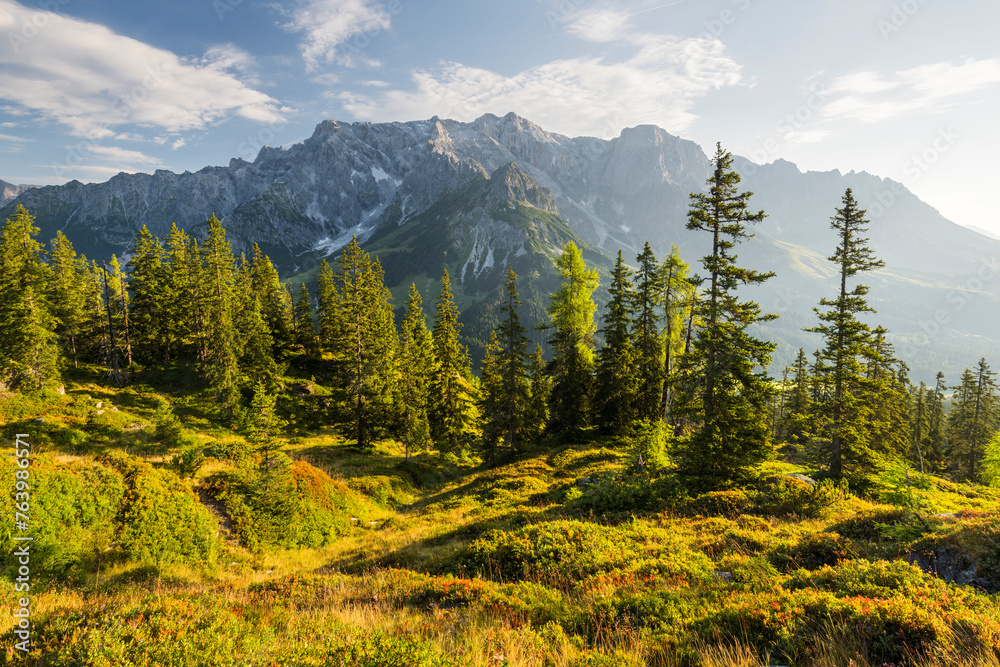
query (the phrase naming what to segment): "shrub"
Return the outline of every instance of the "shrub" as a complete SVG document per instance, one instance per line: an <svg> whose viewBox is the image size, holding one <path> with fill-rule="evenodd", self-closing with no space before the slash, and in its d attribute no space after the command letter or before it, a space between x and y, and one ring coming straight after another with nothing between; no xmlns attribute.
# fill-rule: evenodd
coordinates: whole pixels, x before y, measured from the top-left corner
<svg viewBox="0 0 1000 667"><path fill-rule="evenodd" d="M848 557L851 552L851 544L836 533L823 532L810 535L790 547L782 547L774 551L771 555L771 560L778 568L787 570L801 568L811 570L827 565L835 565Z"/></svg>
<svg viewBox="0 0 1000 667"><path fill-rule="evenodd" d="M434 644L421 638L393 635L386 635L379 633L364 637L338 640L331 649L324 664L328 667L450 667L458 664L445 657Z"/></svg>
<svg viewBox="0 0 1000 667"><path fill-rule="evenodd" d="M742 514L751 508L752 501L751 497L745 490L739 489L715 491L704 493L692 499L683 506L685 513L692 515L724 516L734 518Z"/></svg>
<svg viewBox="0 0 1000 667"><path fill-rule="evenodd" d="M204 464L205 456L200 448L191 447L183 450L180 454L172 456L171 460L171 464L181 478L193 478Z"/></svg>

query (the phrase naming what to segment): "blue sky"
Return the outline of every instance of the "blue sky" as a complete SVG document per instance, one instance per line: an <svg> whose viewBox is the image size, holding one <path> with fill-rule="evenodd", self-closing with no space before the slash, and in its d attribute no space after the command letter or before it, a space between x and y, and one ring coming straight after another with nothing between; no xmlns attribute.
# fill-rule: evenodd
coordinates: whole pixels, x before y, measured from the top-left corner
<svg viewBox="0 0 1000 667"><path fill-rule="evenodd" d="M469 121L487 111L502 115L512 110L551 131L571 135L616 137L622 128L650 122L709 148L718 140L728 149L763 163L786 158L805 170L862 170L899 180L954 221L1000 233L1000 220L991 204L1000 138L1000 41L992 34L1000 23L1000 4L983 0L739 0L509 0L503 3L438 0L177 0L144 3L114 0L0 0L0 180L36 184L106 180L119 171L194 170L238 157L252 160L262 144L285 145L305 139L322 119L377 121L446 117Z"/></svg>

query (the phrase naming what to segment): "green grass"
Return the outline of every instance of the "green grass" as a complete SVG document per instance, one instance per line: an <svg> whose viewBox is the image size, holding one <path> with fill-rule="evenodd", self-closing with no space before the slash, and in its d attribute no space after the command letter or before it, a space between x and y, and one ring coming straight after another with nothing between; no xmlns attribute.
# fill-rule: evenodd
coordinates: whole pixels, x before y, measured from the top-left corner
<svg viewBox="0 0 1000 667"><path fill-rule="evenodd" d="M743 488L696 495L670 476L635 470L627 442L545 443L496 465L423 455L406 460L400 443L380 440L372 453L360 453L332 429L300 429L283 437L283 452L292 459L291 492L299 499L286 539L250 545L239 527L238 485L211 501L211 489L238 478L243 437L217 422L209 396L174 396L159 388L108 389L85 375L67 385L65 394L0 397L4 433L28 432L34 448L32 520L39 552L32 571L33 652L28 659L13 650L0 651L0 664L110 665L509 665L514 666L699 665L955 665L997 667L1000 654L1000 598L975 587L946 582L932 573L933 557L976 565L976 579L1000 590L1000 491L929 478L916 491L926 527L898 508L826 484L818 490L784 476L804 469L778 462L767 463L756 482ZM157 440L152 421L162 400L172 403L188 436L212 454L193 478L181 479L170 462L178 448ZM0 623L5 648L11 647L15 590L8 565ZM0 475L9 489L15 469L8 456L0 460ZM4 535L13 534L10 511L0 518Z"/></svg>

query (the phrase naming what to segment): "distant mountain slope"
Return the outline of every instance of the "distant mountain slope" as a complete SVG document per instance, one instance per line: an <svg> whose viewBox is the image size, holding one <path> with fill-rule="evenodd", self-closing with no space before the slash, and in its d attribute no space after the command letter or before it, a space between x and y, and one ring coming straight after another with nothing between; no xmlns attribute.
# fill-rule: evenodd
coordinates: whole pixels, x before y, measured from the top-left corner
<svg viewBox="0 0 1000 667"><path fill-rule="evenodd" d="M19 195L23 192L32 188L39 187L34 185L21 184L17 185L0 180L0 206L4 206L15 199Z"/></svg>
<svg viewBox="0 0 1000 667"><path fill-rule="evenodd" d="M572 138L549 132L516 115L485 115L470 123L439 119L382 124L323 121L308 139L287 149L264 147L252 163L234 158L226 167L207 167L195 173L119 174L105 183L53 186L25 191L0 211L6 217L21 202L36 216L46 240L62 228L81 251L93 256L125 251L141 225L164 237L172 222L201 235L210 212L222 218L239 253L258 241L286 276L312 269L321 257L333 255L357 233L380 258L393 283L400 287L419 276L433 282L448 265L466 295L492 292L502 279L500 265L512 255L520 263L552 261L546 248L573 237L595 258L623 249L631 261L647 239L661 258L674 242L695 267L708 241L685 229L690 192L703 189L710 163L702 148L651 125L628 128L616 139ZM744 176L743 187L755 193L750 205L769 214L753 241L738 250L743 264L777 272L776 279L747 293L782 318L768 326L764 333L780 343L777 365L788 362L799 345L813 351L820 341L801 329L816 322L811 308L835 289L828 257L837 243L828 223L847 186L870 212L872 249L886 262L886 269L865 279L872 285L871 299L918 378L929 380L940 367L952 377L981 356L1000 358L1000 242L950 222L897 183L865 173L802 172L785 160L762 166L738 157L734 165ZM549 288L528 273L521 284L541 292Z"/></svg>

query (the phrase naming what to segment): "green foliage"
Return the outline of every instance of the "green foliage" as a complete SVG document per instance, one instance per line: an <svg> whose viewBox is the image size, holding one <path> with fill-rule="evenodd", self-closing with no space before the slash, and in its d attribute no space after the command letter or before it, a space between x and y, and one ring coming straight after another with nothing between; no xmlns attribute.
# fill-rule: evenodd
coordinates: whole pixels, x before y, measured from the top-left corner
<svg viewBox="0 0 1000 667"><path fill-rule="evenodd" d="M127 488L116 518L115 537L119 549L129 557L140 562L154 564L158 567L175 562L200 563L206 565L214 563L217 547L214 537L217 528L216 523L191 490L172 471L153 468L149 463L117 454L106 454L100 460L123 475Z"/></svg>
<svg viewBox="0 0 1000 667"><path fill-rule="evenodd" d="M986 447L982 464L983 472L983 478L986 483L994 487L1000 488L1000 430L992 438Z"/></svg>
<svg viewBox="0 0 1000 667"><path fill-rule="evenodd" d="M339 640L330 651L324 664L330 667L451 667L459 664L449 659L441 653L440 649L427 640L378 634L361 638Z"/></svg>
<svg viewBox="0 0 1000 667"><path fill-rule="evenodd" d="M766 375L774 345L754 337L748 332L748 327L775 319L776 315L763 314L757 303L739 298L746 286L761 284L774 275L737 267L733 250L739 242L752 237L746 227L765 218L763 211L752 213L748 210L749 193L738 193L740 177L732 168L732 156L718 145L713 161L713 174L708 180L709 192L692 194L687 226L689 230L706 232L713 237L713 253L702 258L708 286L695 310L703 323L694 339L691 353L683 357L675 387L677 391L675 412L694 427L693 433L680 443L682 465L689 474L700 476L707 485L719 487L732 481L747 479L767 457L769 429L765 421L767 402L771 389Z"/></svg>
<svg viewBox="0 0 1000 667"><path fill-rule="evenodd" d="M171 463L180 478L193 478L204 464L205 456L201 448L197 447L193 447L184 449L178 454L171 457Z"/></svg>

